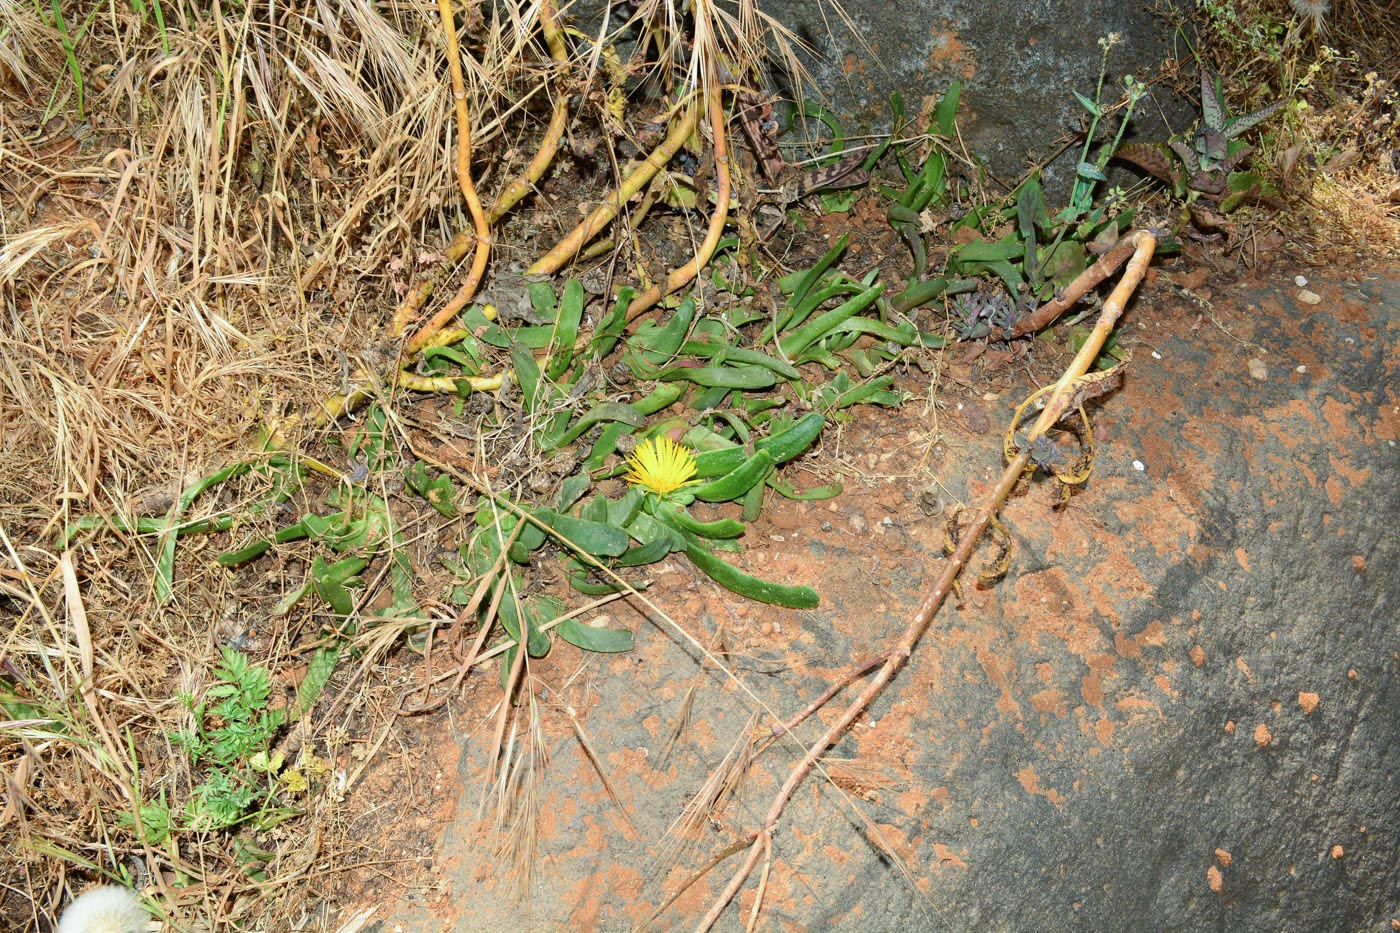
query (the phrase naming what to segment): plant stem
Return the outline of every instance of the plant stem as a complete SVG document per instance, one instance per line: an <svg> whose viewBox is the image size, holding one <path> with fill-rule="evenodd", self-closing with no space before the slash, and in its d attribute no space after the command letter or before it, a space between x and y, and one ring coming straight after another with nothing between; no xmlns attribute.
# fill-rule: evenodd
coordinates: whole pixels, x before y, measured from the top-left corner
<svg viewBox="0 0 1400 933"><path fill-rule="evenodd" d="M470 173L471 147L469 114L458 39L450 0L438 0L439 15L452 79L456 121L458 130L456 172L460 189L473 220L476 236L476 252L468 276L454 297L414 334L405 347L405 353L413 357L472 299L484 276L492 245L491 228L476 191Z"/></svg>
<svg viewBox="0 0 1400 933"><path fill-rule="evenodd" d="M683 287L696 278L712 256L721 238L727 220L731 195L731 180L723 109L721 103L721 92L716 82L711 81L708 93L708 118L712 130L717 179L716 203L705 238L689 263L672 271L663 284L654 286L632 300L628 307L627 320L631 321L654 305L659 300Z"/></svg>
<svg viewBox="0 0 1400 933"><path fill-rule="evenodd" d="M880 668L859 695L806 751L772 801L763 822L750 844L744 861L696 927L697 933L708 932L752 873L762 855L768 851L786 803L823 754L869 706L911 654L972 555L978 541L1030 463L1029 444L1056 423L1071 405L1073 384L1087 373L1146 271L1157 242L1149 231L1138 231L1123 239L1132 244L1132 258L1121 280L1104 305L1094 329L1054 387L1043 412L1027 433L1027 442L1006 467L993 490L986 496L974 519L946 564L931 590L893 647L884 652ZM869 670L868 662L857 670Z"/></svg>
<svg viewBox="0 0 1400 933"><path fill-rule="evenodd" d="M556 96L550 122L533 158L524 170L506 185L486 214L488 224L495 225L521 200L532 191L551 165L560 145L569 117L569 95L560 90ZM433 291L442 275L464 257L476 241L475 229L459 231L444 251L442 262L434 273L410 290L394 313L392 326L395 333L401 333L415 317ZM567 51L552 0L546 0L540 5L539 16L540 28L553 61L562 67L567 65Z"/></svg>
<svg viewBox="0 0 1400 933"><path fill-rule="evenodd" d="M616 217L622 206L644 187L674 156L694 131L698 123L700 106L692 101L687 104L668 135L620 185L616 191L594 210L553 248L529 267L526 275L555 273L574 257L599 232Z"/></svg>

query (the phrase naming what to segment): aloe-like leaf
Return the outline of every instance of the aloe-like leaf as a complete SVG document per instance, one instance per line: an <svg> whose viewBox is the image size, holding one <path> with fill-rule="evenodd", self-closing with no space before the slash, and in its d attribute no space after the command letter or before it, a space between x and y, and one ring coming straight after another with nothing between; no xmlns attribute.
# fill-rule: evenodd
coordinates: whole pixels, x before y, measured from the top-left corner
<svg viewBox="0 0 1400 933"><path fill-rule="evenodd" d="M1088 113L1096 117L1102 117L1103 115L1101 108L1098 104L1081 93L1077 91L1071 91L1075 97Z"/></svg>
<svg viewBox="0 0 1400 933"><path fill-rule="evenodd" d="M941 198L946 190L946 171L947 161L942 152L935 148L930 151L918 177L901 199L901 203L917 212L921 212L936 198Z"/></svg>
<svg viewBox="0 0 1400 933"><path fill-rule="evenodd" d="M589 626L574 619L564 619L554 629L563 640L584 650L603 653L614 653L630 651L634 649L634 637L632 632L628 629Z"/></svg>
<svg viewBox="0 0 1400 933"><path fill-rule="evenodd" d="M1023 250L1020 240L1014 235L1009 235L994 242L978 239L957 247L951 258L958 263L987 262L1020 258Z"/></svg>
<svg viewBox="0 0 1400 933"><path fill-rule="evenodd" d="M619 556L627 550L629 542L628 533L615 526L578 518L548 509L540 509L535 512L537 518L564 538L566 546L572 546L590 555L612 557Z"/></svg>
<svg viewBox="0 0 1400 933"><path fill-rule="evenodd" d="M584 461L584 466L589 473L597 472L603 469L607 459L615 452L620 437L632 429L627 425L619 422L613 422L604 427L591 447L588 455ZM589 479L587 475L580 476L586 483Z"/></svg>
<svg viewBox="0 0 1400 933"><path fill-rule="evenodd" d="M797 329L785 335L779 342L779 347L783 356L790 359L796 356L809 346L819 340L844 320L862 311L876 300L884 292L884 284L880 283L866 289L837 307L807 322Z"/></svg>
<svg viewBox="0 0 1400 933"><path fill-rule="evenodd" d="M509 551L510 559L519 564L529 564L533 552L541 547L548 538L547 532L539 525L533 521L523 520Z"/></svg>
<svg viewBox="0 0 1400 933"><path fill-rule="evenodd" d="M691 382L699 386L750 391L770 388L776 384L777 376L772 369L757 365L737 366L709 366L675 365L667 368L656 374L657 379L664 382L681 381Z"/></svg>
<svg viewBox="0 0 1400 933"><path fill-rule="evenodd" d="M1222 130L1225 124L1225 110L1218 77L1208 68L1201 66L1201 89L1202 121L1204 126L1209 129Z"/></svg>
<svg viewBox="0 0 1400 933"><path fill-rule="evenodd" d="M1286 100L1280 99L1264 107L1245 115L1232 118L1228 120L1223 128L1224 135L1230 139L1236 138L1277 112L1286 104Z"/></svg>
<svg viewBox="0 0 1400 933"><path fill-rule="evenodd" d="M329 565L324 558L318 555L313 560L311 571L311 580L316 593L325 601L338 616L347 617L353 612L354 600L348 588L349 583L369 562L359 557L346 558Z"/></svg>
<svg viewBox="0 0 1400 933"><path fill-rule="evenodd" d="M1158 143L1134 143L1120 146L1114 151L1114 158L1129 163L1163 182L1174 185L1178 181L1174 163L1170 156L1170 151Z"/></svg>
<svg viewBox="0 0 1400 933"><path fill-rule="evenodd" d="M641 509L645 500L645 492L638 486L629 486L628 490L621 498L614 500L607 500L606 522L617 527L625 528L638 513Z"/></svg>
<svg viewBox="0 0 1400 933"><path fill-rule="evenodd" d="M675 529L698 537L716 539L736 538L744 534L745 530L743 523L732 519L722 519L710 522L701 522L689 514L684 508L667 501L662 500L656 502L652 513L657 520Z"/></svg>
<svg viewBox="0 0 1400 933"><path fill-rule="evenodd" d="M582 284L576 279L570 279L566 284L558 308L554 333L551 341L553 349L545 373L548 378L558 380L568 369L573 357L573 350L582 318L586 297Z"/></svg>
<svg viewBox="0 0 1400 933"><path fill-rule="evenodd" d="M1180 140L1173 140L1169 144L1172 151L1176 153L1191 174L1195 174L1201 172L1201 163L1195 151Z"/></svg>
<svg viewBox="0 0 1400 933"><path fill-rule="evenodd" d="M698 341L688 341L680 350L681 355L713 359L718 357L729 363L762 366L787 379L800 379L800 373L789 363L757 350Z"/></svg>
<svg viewBox="0 0 1400 933"><path fill-rule="evenodd" d="M642 398L629 404L643 415L651 415L663 410L679 400L686 390L685 386L671 383L660 383L652 391Z"/></svg>
<svg viewBox="0 0 1400 933"><path fill-rule="evenodd" d="M631 536L644 545L649 545L659 541L667 542L671 549L683 549L685 545L685 538L679 531L660 522L643 510L628 524L627 529Z"/></svg>
<svg viewBox="0 0 1400 933"><path fill-rule="evenodd" d="M570 444L590 428L601 422L618 422L636 429L645 424L645 416L632 405L620 403L609 402L596 405L581 416L551 447L562 447Z"/></svg>
<svg viewBox="0 0 1400 933"><path fill-rule="evenodd" d="M426 500L436 510L445 517L450 519L458 517L460 513L455 501L457 490L450 476L446 474L434 474L423 461L416 461L404 473L405 485Z"/></svg>
<svg viewBox="0 0 1400 933"><path fill-rule="evenodd" d="M791 484L779 479L775 476L770 476L766 484L785 498L800 501L817 501L833 498L841 494L843 487L839 482L813 487L803 490L799 490Z"/></svg>
<svg viewBox="0 0 1400 933"><path fill-rule="evenodd" d="M527 413L533 413L537 408L542 407L547 403L549 395L539 367L530 349L521 343L511 343L509 354L522 395L522 403Z"/></svg>
<svg viewBox="0 0 1400 933"><path fill-rule="evenodd" d="M896 311L903 313L924 305L945 293L948 289L949 283L947 278L941 276L922 281L912 281L906 289L891 300L891 307Z"/></svg>
<svg viewBox="0 0 1400 933"><path fill-rule="evenodd" d="M230 567L239 565L260 556L271 548L272 542L268 539L260 539L242 548L220 554L216 559L219 564Z"/></svg>
<svg viewBox="0 0 1400 933"><path fill-rule="evenodd" d="M469 375L479 375L481 371L481 360L478 342L469 335L456 346L432 347L425 348L422 352L423 360L439 373L447 367L438 365L439 360L451 363Z"/></svg>
<svg viewBox="0 0 1400 933"><path fill-rule="evenodd" d="M1024 238L1029 239L1035 235L1037 228L1043 229L1049 225L1049 218L1046 209L1042 186L1036 176L1032 175L1018 190L1016 196L1016 211L1019 231Z"/></svg>
<svg viewBox="0 0 1400 933"><path fill-rule="evenodd" d="M614 567L624 567L645 566L659 561L674 549L672 539L660 537L648 543L630 548L613 562Z"/></svg>
<svg viewBox="0 0 1400 933"><path fill-rule="evenodd" d="M953 137L955 133L955 121L962 87L961 82L955 79L946 91L935 108L933 116L933 125L937 127L940 134L946 137Z"/></svg>
<svg viewBox="0 0 1400 933"><path fill-rule="evenodd" d="M551 620L563 611L563 603L555 597L545 596L522 598L512 591L499 601L498 616L504 628L518 642L521 637L522 616L528 631L526 648L530 657L539 658L548 654L550 646L550 634L542 629L543 624ZM509 586L509 581L503 577L500 585Z"/></svg>
<svg viewBox="0 0 1400 933"><path fill-rule="evenodd" d="M759 450L741 466L727 474L691 490L697 499L707 502L724 502L739 498L766 476L773 466L773 457L765 450Z"/></svg>
<svg viewBox="0 0 1400 933"><path fill-rule="evenodd" d="M589 354L592 359L599 360L611 353L627 326L627 309L636 293L634 289L629 286L621 289L610 314L596 326L589 348Z"/></svg>
<svg viewBox="0 0 1400 933"><path fill-rule="evenodd" d="M674 356L684 342L695 317L697 305L693 298L686 298L663 326L650 321L644 322L627 342L629 349L635 352L628 355L642 364L633 368L642 370L665 364Z"/></svg>
<svg viewBox="0 0 1400 933"><path fill-rule="evenodd" d="M307 671L296 691L296 698L288 713L288 721L295 721L313 708L336 669L341 649L339 642L321 647L313 652L307 666Z"/></svg>
<svg viewBox="0 0 1400 933"><path fill-rule="evenodd" d="M820 598L814 589L806 586L790 586L767 581L749 574L725 562L697 543L688 543L686 547L687 556L695 566L722 586L744 597L769 604L801 609L817 608Z"/></svg>
<svg viewBox="0 0 1400 933"><path fill-rule="evenodd" d="M559 511L566 511L592 486L592 480L588 475L580 473L566 477L561 484L559 492L555 500L555 508ZM614 425L619 428L625 428L625 425ZM609 448L608 453L613 452ZM609 429L604 429L605 433Z"/></svg>
<svg viewBox="0 0 1400 933"><path fill-rule="evenodd" d="M860 403L895 406L901 403L903 399L899 394L887 390L893 381L893 376L885 375L869 381L837 395L825 407L830 411L837 411Z"/></svg>
<svg viewBox="0 0 1400 933"><path fill-rule="evenodd" d="M846 247L849 235L843 234L832 248L812 267L804 272L783 278L779 282L780 289L785 289L789 286L793 289L788 303L794 306L802 302L808 293L822 278L827 270L834 264Z"/></svg>

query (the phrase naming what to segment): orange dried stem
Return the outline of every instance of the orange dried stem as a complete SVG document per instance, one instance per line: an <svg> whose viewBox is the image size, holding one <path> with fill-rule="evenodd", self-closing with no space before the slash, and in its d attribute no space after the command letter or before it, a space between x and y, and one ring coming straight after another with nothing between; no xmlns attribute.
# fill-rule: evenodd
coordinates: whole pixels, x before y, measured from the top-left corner
<svg viewBox="0 0 1400 933"><path fill-rule="evenodd" d="M450 0L438 0L442 34L447 47L447 55L452 78L456 121L458 131L456 170L459 186L473 221L476 235L476 251L470 271L456 295L413 335L404 349L408 356L413 356L433 339L434 335L451 320L472 298L484 277L492 243L490 224L483 209L471 178L470 170L471 148L469 114L457 35Z"/></svg>
<svg viewBox="0 0 1400 933"><path fill-rule="evenodd" d="M995 488L990 492L929 593L894 646L883 653L883 663L859 695L806 751L771 803L760 829L753 835L745 859L697 926L697 933L708 931L751 875L764 853L768 851L777 825L788 800L825 752L869 706L908 658L970 559L980 538L1029 465L1029 452L1024 447L1006 466ZM1156 246L1155 237L1148 231L1138 231L1124 238L1117 246L1129 245L1126 250L1115 247L1108 255L1117 257L1119 265L1130 252L1132 257L1118 286L1106 301L1095 328L1055 386L1043 412L1028 434L1032 441L1063 417L1071 401L1073 383L1088 371L1146 271ZM844 682L848 684L871 669L868 662L857 668ZM1097 274L1100 281L1109 273L1096 267L1082 273L1080 279ZM809 715L815 708L809 705L802 713ZM797 725L792 720L785 727Z"/></svg>
<svg viewBox="0 0 1400 933"><path fill-rule="evenodd" d="M535 155L524 171L509 183L497 198L488 215L490 223L496 223L523 198L532 191L551 165L564 134L569 118L569 95L561 89L556 96L550 123ZM558 25L553 2L547 1L541 4L539 15L541 30L553 61L562 66L567 64L567 51L562 32Z"/></svg>
<svg viewBox="0 0 1400 933"><path fill-rule="evenodd" d="M690 262L672 271L664 283L654 286L632 300L628 307L627 316L629 321L651 308L656 302L693 281L711 258L720 241L727 220L731 194L731 184L724 115L719 87L713 81L707 93L708 117L712 130L717 179L716 204L705 239Z"/></svg>
<svg viewBox="0 0 1400 933"><path fill-rule="evenodd" d="M550 274L556 272L575 257L584 246L616 217L622 206L643 189L680 149L697 127L700 107L693 103L687 104L667 136L619 186L617 190L593 211L551 250L529 267L526 274Z"/></svg>

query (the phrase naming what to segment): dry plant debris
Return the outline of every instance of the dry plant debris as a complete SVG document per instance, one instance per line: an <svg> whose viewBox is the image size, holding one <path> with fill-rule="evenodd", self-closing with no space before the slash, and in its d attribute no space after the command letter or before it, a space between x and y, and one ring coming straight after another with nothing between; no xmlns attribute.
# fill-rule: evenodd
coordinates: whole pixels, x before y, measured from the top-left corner
<svg viewBox="0 0 1400 933"><path fill-rule="evenodd" d="M813 449L825 424L860 404L899 404L898 369L956 339L1006 340L1039 331L1128 261L1127 284L1141 277L1154 236L1131 232L1127 201L1097 197L1110 146L1089 132L1073 211L1051 218L1034 178L1004 198L985 191L971 159L955 147L956 85L911 123L895 100L896 123L916 135L831 157L778 199L786 209L830 186L864 180L886 154L897 161L887 220L910 247L915 272L895 296L875 274L840 271L843 243L777 283L758 236L730 242L726 230L755 231L759 196L731 139L729 107L767 106L751 89L769 47L795 69L791 36L756 9L643 0L620 31L581 36L551 3L229 5L26 3L0 1L0 458L0 696L6 868L0 918L19 929L42 929L89 880L139 887L153 915L185 928L289 927L306 901L334 901L371 859L355 847L369 814L344 809L407 714L441 710L485 661L502 673L487 740L494 776L481 801L520 891L528 888L548 749L532 660L558 638L590 651L625 651L633 633L580 621L620 595L642 599L635 570L675 552L743 598L810 607L817 593L746 574L718 555L737 547L745 522L692 516L705 503L738 502L749 521L771 495L814 500L839 493L838 483L800 489L780 467ZM1309 197L1373 248L1395 249L1394 168L1375 158L1394 126L1394 89L1378 77L1317 119L1338 143ZM1040 438L1081 395L1129 284L1115 292L1041 417L1008 441L1007 485L1030 467L1056 467ZM929 603L902 639L787 720L752 697L782 735L870 671L855 714L909 653L998 507L981 507ZM717 807L763 747L746 733L695 812ZM640 230L650 212L681 219L685 254L661 259ZM781 794L713 917L768 853ZM589 733L570 709L569 727L618 806L626 810ZM775 173L770 125L738 118ZM840 724L808 747L789 784L816 767ZM554 590L521 568L554 559ZM708 663L725 666L723 646L695 644ZM1095 119L1131 104L1086 100ZM348 721L375 722L368 741L347 733ZM709 419L668 415L683 398ZM559 592L593 597L570 608Z"/></svg>

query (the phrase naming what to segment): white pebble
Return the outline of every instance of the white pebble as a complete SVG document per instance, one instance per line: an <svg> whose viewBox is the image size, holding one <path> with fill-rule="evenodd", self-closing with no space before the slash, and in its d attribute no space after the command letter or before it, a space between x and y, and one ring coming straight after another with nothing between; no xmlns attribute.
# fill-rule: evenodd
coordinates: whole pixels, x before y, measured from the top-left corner
<svg viewBox="0 0 1400 933"><path fill-rule="evenodd" d="M1321 296L1314 292L1308 289L1301 289L1298 294L1298 300L1309 305L1316 305L1321 303Z"/></svg>
<svg viewBox="0 0 1400 933"><path fill-rule="evenodd" d="M1306 287L1308 284L1308 279L1302 275L1297 275L1294 280L1297 287L1302 288Z"/></svg>
<svg viewBox="0 0 1400 933"><path fill-rule="evenodd" d="M1303 374L1307 372L1307 365L1299 365L1296 369L1296 373Z"/></svg>
<svg viewBox="0 0 1400 933"><path fill-rule="evenodd" d="M1158 351L1154 350L1151 353L1152 358L1157 360L1161 360L1162 358L1161 354Z"/></svg>
<svg viewBox="0 0 1400 933"><path fill-rule="evenodd" d="M1133 459L1132 464L1133 468L1138 471L1141 472L1145 471L1145 465L1139 460Z"/></svg>

